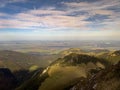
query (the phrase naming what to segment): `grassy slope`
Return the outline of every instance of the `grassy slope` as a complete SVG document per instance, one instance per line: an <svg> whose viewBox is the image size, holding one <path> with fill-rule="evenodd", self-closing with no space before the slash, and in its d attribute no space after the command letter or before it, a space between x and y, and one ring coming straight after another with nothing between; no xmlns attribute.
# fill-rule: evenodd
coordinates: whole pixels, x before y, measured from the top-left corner
<svg viewBox="0 0 120 90"><path fill-rule="evenodd" d="M43 74L38 74L36 75L32 78L19 87L17 90L63 90L73 85L79 81L81 77L82 78L88 78L86 77L92 73L90 71L94 69L95 70L99 70L100 68L104 68L106 64L106 62L105 61L92 56L77 54L70 54L70 55L63 57L65 58L60 58L54 62L49 66L47 67L49 68L45 69ZM43 77L45 76L47 75L47 77Z"/></svg>
<svg viewBox="0 0 120 90"><path fill-rule="evenodd" d="M64 88L69 86L71 82L76 83L75 80L79 79L81 77L87 77L85 70L83 69L86 69L82 67L70 66L63 67L59 66L52 66L49 71L48 74L49 74L49 78L46 79L39 88L39 90L60 90L64 89Z"/></svg>
<svg viewBox="0 0 120 90"><path fill-rule="evenodd" d="M103 58L110 62L111 64L115 64L119 62L120 60L120 54L119 50L117 51L112 51L108 53L104 53L97 55L98 57Z"/></svg>
<svg viewBox="0 0 120 90"><path fill-rule="evenodd" d="M98 69L99 71L99 68L104 68L104 66L107 62L103 60L96 58L92 56L85 55L75 54L70 54L70 55L63 57L65 58L59 59L52 64L48 71L48 73L49 77L45 80L39 88L39 90L63 90L68 87L70 87L70 85L72 85L76 83L76 79L77 80L82 77L87 78L87 76L91 73L88 71L91 71L93 69L97 70Z"/></svg>

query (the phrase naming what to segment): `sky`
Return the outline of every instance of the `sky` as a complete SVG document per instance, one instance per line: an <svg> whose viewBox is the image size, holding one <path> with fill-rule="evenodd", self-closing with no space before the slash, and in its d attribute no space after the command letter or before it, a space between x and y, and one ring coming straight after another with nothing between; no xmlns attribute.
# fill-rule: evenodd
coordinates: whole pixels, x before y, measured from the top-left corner
<svg viewBox="0 0 120 90"><path fill-rule="evenodd" d="M120 36L120 0L0 0L0 40L119 40Z"/></svg>

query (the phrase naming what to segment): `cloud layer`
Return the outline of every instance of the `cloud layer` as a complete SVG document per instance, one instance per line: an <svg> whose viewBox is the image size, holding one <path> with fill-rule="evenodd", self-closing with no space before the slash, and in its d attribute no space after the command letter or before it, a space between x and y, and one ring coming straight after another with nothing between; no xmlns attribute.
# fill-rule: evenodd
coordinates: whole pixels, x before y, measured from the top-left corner
<svg viewBox="0 0 120 90"><path fill-rule="evenodd" d="M63 11L61 8L55 7L48 7L35 9L31 9L27 11L24 11L17 13L10 15L12 14L8 14L1 12L0 13L0 28L8 28L29 29L46 28L74 28L78 29L82 28L82 29L86 28L91 29L92 27L93 26L100 26L102 29L104 26L107 27L111 26L111 24L110 22L114 22L112 24L115 25L119 25L120 21L120 10L116 12L115 10L120 7L120 1L118 0L96 0L96 2L78 2L58 2L64 7ZM7 1L2 4L13 3L20 2L24 2L27 0L5 0ZM21 8L22 10L22 7ZM91 28L90 27L91 25Z"/></svg>
<svg viewBox="0 0 120 90"><path fill-rule="evenodd" d="M37 3L35 4L33 3L37 1L38 0L33 1L29 0L0 0L3 3L0 3L0 30L7 29L18 29L22 31L23 30L33 30L37 32L42 30L51 31L55 30L56 31L64 31L68 32L72 30L75 31L75 30L80 31L87 31L91 30L96 31L102 30L103 31L105 30L110 31L110 35L111 35L111 31L119 31L120 27L120 0L84 0L86 1L80 0L54 0L54 5L48 3L52 3L50 1L48 2L45 0L47 2L46 5L44 5L43 0L39 0L43 3L43 7L41 3L39 2L38 6ZM95 36L92 34L91 34L91 35ZM40 3L40 7L39 5Z"/></svg>

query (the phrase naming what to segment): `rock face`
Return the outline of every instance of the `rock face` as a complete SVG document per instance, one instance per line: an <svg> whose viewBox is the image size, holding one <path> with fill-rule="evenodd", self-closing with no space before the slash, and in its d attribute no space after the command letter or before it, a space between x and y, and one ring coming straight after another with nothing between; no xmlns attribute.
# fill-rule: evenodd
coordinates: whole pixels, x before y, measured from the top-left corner
<svg viewBox="0 0 120 90"><path fill-rule="evenodd" d="M0 68L0 90L14 90L17 84L17 80L16 79L9 69L5 68Z"/></svg>
<svg viewBox="0 0 120 90"><path fill-rule="evenodd" d="M101 71L89 78L85 79L86 78L82 79L81 80L81 81L70 89L71 90L120 90L120 62L117 64L109 67L104 70Z"/></svg>

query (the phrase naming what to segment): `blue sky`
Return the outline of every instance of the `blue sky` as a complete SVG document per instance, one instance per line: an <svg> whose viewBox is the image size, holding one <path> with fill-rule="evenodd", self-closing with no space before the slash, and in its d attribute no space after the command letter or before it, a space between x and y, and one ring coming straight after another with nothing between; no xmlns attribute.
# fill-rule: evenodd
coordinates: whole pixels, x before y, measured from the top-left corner
<svg viewBox="0 0 120 90"><path fill-rule="evenodd" d="M120 0L0 0L0 40L119 40L120 36Z"/></svg>

